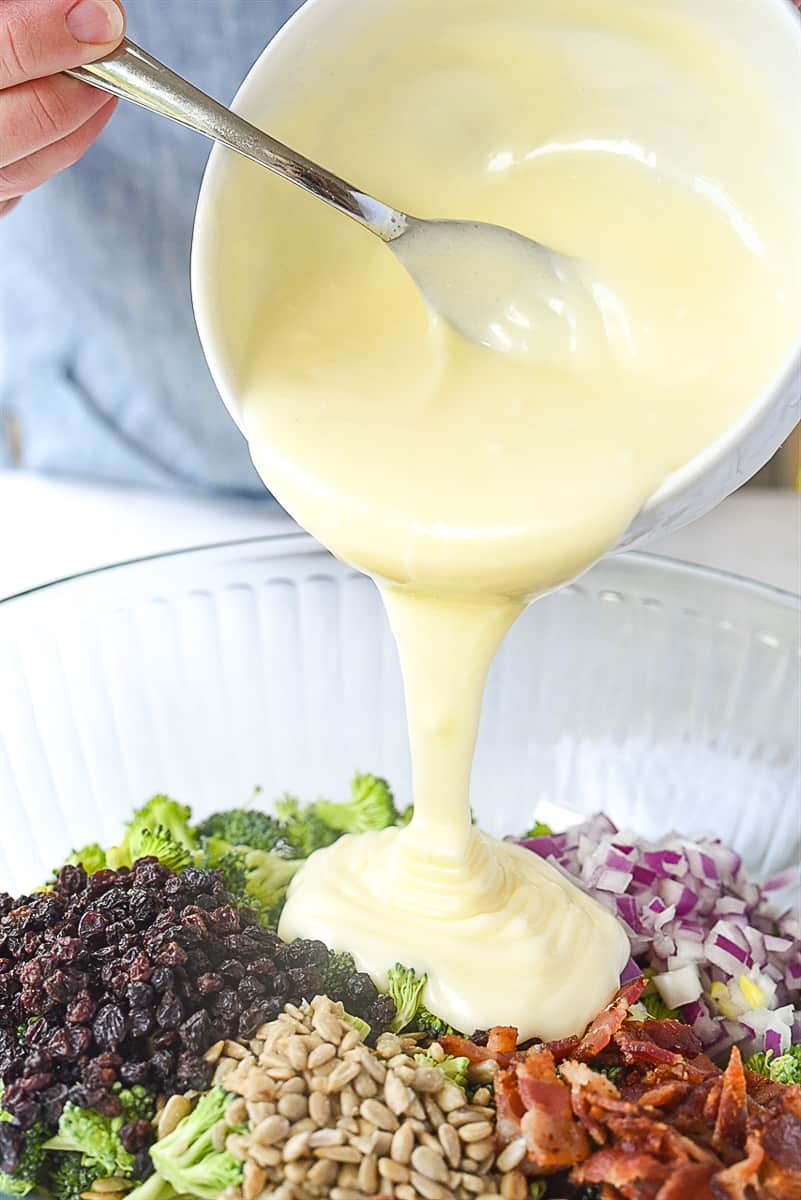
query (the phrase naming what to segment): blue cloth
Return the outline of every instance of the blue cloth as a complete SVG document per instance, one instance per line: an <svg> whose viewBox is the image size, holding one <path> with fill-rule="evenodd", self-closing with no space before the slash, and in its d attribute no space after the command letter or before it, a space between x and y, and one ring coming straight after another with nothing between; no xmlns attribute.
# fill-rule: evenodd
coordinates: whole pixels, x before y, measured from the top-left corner
<svg viewBox="0 0 801 1200"><path fill-rule="evenodd" d="M211 146L203 137L122 102L107 129L81 162L24 199L10 215L0 221L0 467L9 465L166 487L210 489L234 495L265 495L242 439L221 403L207 370L194 325L189 288L189 256L194 209L202 171ZM259 52L303 0L127 0L129 37L216 97L228 103Z"/></svg>

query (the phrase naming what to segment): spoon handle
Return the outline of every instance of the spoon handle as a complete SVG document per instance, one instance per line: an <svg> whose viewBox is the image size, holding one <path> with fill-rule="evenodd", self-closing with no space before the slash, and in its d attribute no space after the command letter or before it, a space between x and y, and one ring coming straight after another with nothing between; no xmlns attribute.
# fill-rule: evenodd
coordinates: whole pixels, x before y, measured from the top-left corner
<svg viewBox="0 0 801 1200"><path fill-rule="evenodd" d="M387 243L406 230L407 217L365 193L266 134L176 74L129 40L125 38L116 50L103 59L70 70L66 73L90 85L176 121L249 158L309 192L358 222Z"/></svg>

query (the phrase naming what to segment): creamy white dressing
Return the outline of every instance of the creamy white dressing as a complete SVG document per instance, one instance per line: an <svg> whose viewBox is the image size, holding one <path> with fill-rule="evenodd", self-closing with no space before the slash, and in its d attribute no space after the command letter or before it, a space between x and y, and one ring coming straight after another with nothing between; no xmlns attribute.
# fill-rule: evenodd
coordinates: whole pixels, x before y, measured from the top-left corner
<svg viewBox="0 0 801 1200"><path fill-rule="evenodd" d="M231 168L238 185L231 262L266 243L270 255L246 302L262 306L239 382L250 451L267 485L292 514L340 557L375 576L381 587L402 657L413 762L415 817L408 829L345 839L312 857L293 882L279 931L347 947L379 982L397 958L429 975L426 1003L459 1028L514 1023L524 1036L558 1037L579 1031L609 998L629 951L618 922L535 856L480 834L470 824L469 782L486 672L504 634L530 599L576 575L611 548L659 482L732 425L767 380L793 335L801 292L801 236L785 207L799 181L781 148L787 133L757 75L703 25L671 15L670 5L627 5L615 0L400 0L375 9L364 33L327 60L322 47L309 46L301 96L270 117L270 128L292 144L410 212L503 224L586 265L579 289L568 279L535 281L536 300L545 286L553 320L526 330L513 355L469 344L432 316L405 270L371 235L245 163ZM520 295L519 263L500 255L480 268L492 272L503 332ZM742 146L776 147L775 178L756 178ZM455 286L469 287L472 264L463 264Z"/></svg>

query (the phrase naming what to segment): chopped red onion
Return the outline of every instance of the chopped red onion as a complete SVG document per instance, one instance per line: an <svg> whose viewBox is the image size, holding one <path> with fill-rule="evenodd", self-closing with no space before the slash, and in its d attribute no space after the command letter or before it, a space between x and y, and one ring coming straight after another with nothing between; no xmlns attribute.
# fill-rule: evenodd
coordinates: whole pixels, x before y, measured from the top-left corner
<svg viewBox="0 0 801 1200"><path fill-rule="evenodd" d="M665 999L695 1030L709 1054L720 1055L735 1043L745 1052L786 1046L801 1039L801 909L797 906L777 912L772 903L788 904L788 896L801 885L797 868L781 872L760 888L745 877L739 854L710 837L691 841L673 832L656 844L617 829L605 814L598 814L564 832L527 840L521 843L557 865L624 923L631 942L632 961L622 979L641 969L659 975L659 989Z"/></svg>

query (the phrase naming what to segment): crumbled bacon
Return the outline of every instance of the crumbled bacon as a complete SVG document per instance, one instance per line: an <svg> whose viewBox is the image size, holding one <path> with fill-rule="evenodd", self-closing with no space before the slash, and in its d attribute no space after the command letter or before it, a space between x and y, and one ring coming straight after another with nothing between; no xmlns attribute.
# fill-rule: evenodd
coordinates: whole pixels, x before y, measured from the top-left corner
<svg viewBox="0 0 801 1200"><path fill-rule="evenodd" d="M622 986L610 1003L593 1021L586 1032L575 1052L574 1057L585 1061L595 1058L604 1050L621 1027L628 1014L629 1008L639 1000L646 985L646 980L641 976Z"/></svg>
<svg viewBox="0 0 801 1200"><path fill-rule="evenodd" d="M739 1052L733 1049L725 1072L703 1054L694 1032L676 1021L630 1021L628 1011L644 989L643 979L626 984L580 1039L515 1048L516 1031L505 1026L489 1031L484 1047L456 1036L441 1039L447 1053L469 1057L470 1063L496 1062L497 1136L501 1147L523 1136L528 1152L521 1168L532 1176L554 1176L554 1187L598 1185L601 1200L801 1200L801 1087L774 1084L744 1069ZM602 1073L614 1066L615 1081Z"/></svg>

